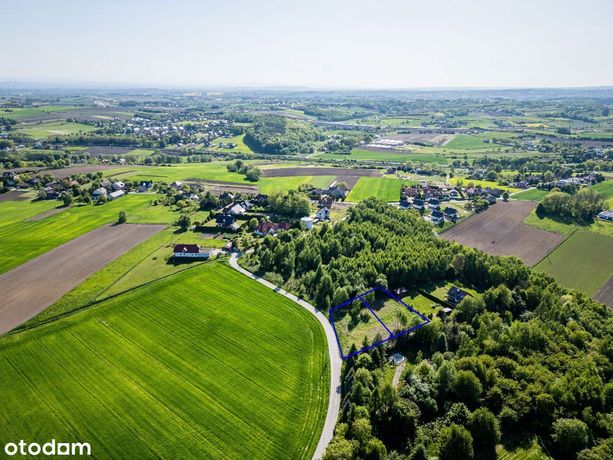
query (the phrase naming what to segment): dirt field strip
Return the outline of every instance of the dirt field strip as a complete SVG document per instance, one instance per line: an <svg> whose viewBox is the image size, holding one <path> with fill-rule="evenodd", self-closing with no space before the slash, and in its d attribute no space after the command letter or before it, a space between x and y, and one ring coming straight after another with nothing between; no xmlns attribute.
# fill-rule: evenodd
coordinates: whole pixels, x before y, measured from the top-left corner
<svg viewBox="0 0 613 460"><path fill-rule="evenodd" d="M63 179L71 176L75 174L85 174L95 172L115 169L120 168L125 168L125 165L87 165L85 166L73 166L65 168L44 170L45 171L38 171L42 174L49 174L53 175L57 179Z"/></svg>
<svg viewBox="0 0 613 460"><path fill-rule="evenodd" d="M69 209L71 208L67 206L63 206L65 207L59 207L48 210L34 216L28 219L25 220L30 221L38 221L42 220L47 217L60 213Z"/></svg>
<svg viewBox="0 0 613 460"><path fill-rule="evenodd" d="M608 280L600 289L594 296L594 299L606 305L611 308L613 308L613 276L608 279Z"/></svg>
<svg viewBox="0 0 613 460"><path fill-rule="evenodd" d="M42 311L95 272L137 244L165 228L165 225L124 224L122 225L105 225L66 243L1 275L0 276L0 290L2 297L0 304L0 334L10 331Z"/></svg>
<svg viewBox="0 0 613 460"><path fill-rule="evenodd" d="M490 254L505 256L513 255L518 257L529 266L533 266L554 249L565 239L564 235L549 232L526 225L523 221L528 214L536 207L536 203L525 201L514 201L504 202L500 201L485 211L469 218L440 235L444 239L454 241L483 251Z"/></svg>
<svg viewBox="0 0 613 460"><path fill-rule="evenodd" d="M15 190L13 191L9 191L5 193L0 194L0 201L24 201L30 199L30 198L27 191L19 191Z"/></svg>
<svg viewBox="0 0 613 460"><path fill-rule="evenodd" d="M262 170L262 177L277 177L300 176L353 176L360 177L364 176L375 177L381 176L383 170L373 169L341 168L327 167L294 167L292 168L275 168Z"/></svg>

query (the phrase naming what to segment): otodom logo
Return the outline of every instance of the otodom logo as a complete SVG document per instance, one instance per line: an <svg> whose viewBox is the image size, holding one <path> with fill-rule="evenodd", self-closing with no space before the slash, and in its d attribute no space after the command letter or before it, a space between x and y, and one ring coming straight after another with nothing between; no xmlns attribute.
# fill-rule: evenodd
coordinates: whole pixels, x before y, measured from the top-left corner
<svg viewBox="0 0 613 460"><path fill-rule="evenodd" d="M29 443L23 440L16 443L12 441L4 445L4 453L11 457L16 455L27 456L78 456L91 456L91 447L89 443L84 443L76 442L72 443L58 442L54 439L41 445L35 442Z"/></svg>

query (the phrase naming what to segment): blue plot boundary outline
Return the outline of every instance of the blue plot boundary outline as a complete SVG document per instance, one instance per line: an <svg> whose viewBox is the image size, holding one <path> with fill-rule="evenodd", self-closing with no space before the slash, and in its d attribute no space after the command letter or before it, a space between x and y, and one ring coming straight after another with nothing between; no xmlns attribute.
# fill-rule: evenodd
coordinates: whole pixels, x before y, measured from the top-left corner
<svg viewBox="0 0 613 460"><path fill-rule="evenodd" d="M333 307L329 310L329 319L334 331L341 356L344 361L352 357L369 350L384 343L407 334L430 323L430 319L423 314L416 310L386 289L380 286L377 286L340 304ZM389 334L387 338L376 342L368 346L362 348L348 355L345 355L340 341L340 337L335 324L333 314L335 311L350 304L358 299L370 312ZM389 297L395 300L422 319L424 321L401 332L394 334L378 316L363 297L375 291L379 291L384 293Z"/></svg>

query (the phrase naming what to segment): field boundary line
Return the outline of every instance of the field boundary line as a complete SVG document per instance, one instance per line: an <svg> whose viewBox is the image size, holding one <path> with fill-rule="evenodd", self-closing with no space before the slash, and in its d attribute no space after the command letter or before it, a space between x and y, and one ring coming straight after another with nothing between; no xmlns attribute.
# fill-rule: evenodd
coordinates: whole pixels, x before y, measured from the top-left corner
<svg viewBox="0 0 613 460"><path fill-rule="evenodd" d="M48 324L90 308L108 300L113 299L121 295L129 293L148 285L201 266L205 264L214 261L207 260L185 268L176 272L169 274L163 276L132 287L99 300L93 300L79 307L59 314L32 325L26 326L19 326L3 335L0 335L0 339L3 337L13 336Z"/></svg>
<svg viewBox="0 0 613 460"><path fill-rule="evenodd" d="M341 398L341 370L342 362L334 329L324 314L311 304L245 269L238 264L238 260L241 255L237 253L233 253L229 259L229 263L231 267L246 276L273 290L275 292L291 300L314 315L323 328L328 344L328 349L330 361L330 389L327 414L320 438L313 456L313 460L318 460L322 458L327 448L333 437L336 424L340 408Z"/></svg>
<svg viewBox="0 0 613 460"><path fill-rule="evenodd" d="M549 252L542 258L529 268L537 267L535 266L549 258L550 254L554 252L561 246L572 236L580 229L574 229L571 233L566 236L558 245Z"/></svg>

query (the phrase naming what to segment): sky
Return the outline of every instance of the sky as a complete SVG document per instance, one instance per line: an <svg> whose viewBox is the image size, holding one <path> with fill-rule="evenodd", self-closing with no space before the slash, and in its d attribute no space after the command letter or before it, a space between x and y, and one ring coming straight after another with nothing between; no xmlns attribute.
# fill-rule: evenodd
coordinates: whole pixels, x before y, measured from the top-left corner
<svg viewBox="0 0 613 460"><path fill-rule="evenodd" d="M186 87L192 88L293 86L319 88L337 88L542 87L613 86L613 0L425 0L145 0L30 0L0 1L0 50L0 80L33 81L63 83L100 83L127 86Z"/></svg>

